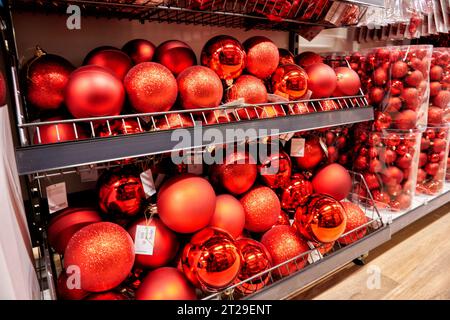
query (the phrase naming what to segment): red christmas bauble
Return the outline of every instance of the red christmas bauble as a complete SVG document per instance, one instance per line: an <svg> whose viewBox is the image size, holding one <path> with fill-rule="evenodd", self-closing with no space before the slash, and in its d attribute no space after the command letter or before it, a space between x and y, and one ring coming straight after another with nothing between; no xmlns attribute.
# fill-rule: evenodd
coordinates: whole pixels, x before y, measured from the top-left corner
<svg viewBox="0 0 450 320"><path fill-rule="evenodd" d="M272 266L271 256L265 247L258 241L248 238L240 238L235 242L242 255L241 269L235 281L236 284L263 272L271 268ZM270 280L270 275L268 272L263 275L236 287L236 290L244 294L251 294L263 288Z"/></svg>
<svg viewBox="0 0 450 320"><path fill-rule="evenodd" d="M179 92L179 99L181 106L185 109L212 108L219 106L223 95L223 86L217 74L207 67L199 66L193 66L186 69L177 76L177 81Z"/></svg>
<svg viewBox="0 0 450 320"><path fill-rule="evenodd" d="M245 214L244 209L242 205L239 200L232 196L227 194L223 194L216 197L216 205L214 214L212 217L209 225L213 227L219 228L228 232L235 240L242 234L245 224Z"/></svg>
<svg viewBox="0 0 450 320"><path fill-rule="evenodd" d="M281 150L278 152L272 152L266 157L261 160L258 166L258 172L260 176L262 181L269 187L273 189L279 188L284 186L288 184L290 180L292 171L292 165L291 160L288 154Z"/></svg>
<svg viewBox="0 0 450 320"><path fill-rule="evenodd" d="M0 71L0 107L5 105L6 103L6 99L7 95L6 90L7 92L6 85L6 81L4 75L2 71Z"/></svg>
<svg viewBox="0 0 450 320"><path fill-rule="evenodd" d="M210 68L218 75L221 80L230 81L240 76L245 68L246 58L246 54L244 48L238 40L230 36L224 35L220 35L212 38L206 43L201 52L201 64Z"/></svg>
<svg viewBox="0 0 450 320"><path fill-rule="evenodd" d="M202 120L203 124L209 125L223 123L231 122L236 120L236 117L235 117L233 112L227 112L227 110L223 109L219 110L215 110L210 112L205 113L206 121L202 116Z"/></svg>
<svg viewBox="0 0 450 320"><path fill-rule="evenodd" d="M196 300L197 298L195 291L182 272L181 272L175 268L167 267L163 267L152 271L148 274L146 276L136 292L135 296L136 300Z"/></svg>
<svg viewBox="0 0 450 320"><path fill-rule="evenodd" d="M323 58L319 55L316 53L307 51L300 54L295 57L295 63L300 66L304 68L308 67L310 65L318 63L323 63Z"/></svg>
<svg viewBox="0 0 450 320"><path fill-rule="evenodd" d="M296 210L298 206L302 205L306 202L308 198L313 192L313 186L311 182L307 180L300 174L294 174L291 179L290 183L282 187L280 197L281 203L281 207L286 210Z"/></svg>
<svg viewBox="0 0 450 320"><path fill-rule="evenodd" d="M39 136L36 128L34 131L33 140L33 144L45 144L77 140L88 139L89 135L86 130L78 125L76 126L77 130L77 135L75 134L74 127L72 123L60 123L56 124L40 125L39 128ZM53 118L45 119L45 121L55 121L62 120L62 118L57 117Z"/></svg>
<svg viewBox="0 0 450 320"><path fill-rule="evenodd" d="M335 90L337 85L337 78L335 73L333 69L327 65L322 63L318 63L309 66L305 69L308 76L308 80L307 85L308 85L308 89L312 91L311 98L323 98L331 96Z"/></svg>
<svg viewBox="0 0 450 320"><path fill-rule="evenodd" d="M295 216L294 222L301 235L307 240L322 243L329 243L337 240L343 233L346 227L346 222L347 218L343 207L339 201L327 195L319 194L311 195L305 205L297 208Z"/></svg>
<svg viewBox="0 0 450 320"><path fill-rule="evenodd" d="M432 100L433 105L443 109L448 108L448 107L450 103L450 91L447 91L443 90L439 92Z"/></svg>
<svg viewBox="0 0 450 320"><path fill-rule="evenodd" d="M291 225L289 216L285 211L281 210L276 223L274 226L279 225L285 225L289 226Z"/></svg>
<svg viewBox="0 0 450 320"><path fill-rule="evenodd" d="M279 54L279 65L290 64L295 64L294 60L294 56L289 50L282 48L278 48Z"/></svg>
<svg viewBox="0 0 450 320"><path fill-rule="evenodd" d="M407 109L399 113L394 116L394 122L397 128L403 130L407 130L412 129L416 127L417 118L417 114L415 111Z"/></svg>
<svg viewBox="0 0 450 320"><path fill-rule="evenodd" d="M240 252L231 236L223 230L211 227L207 227L194 235L184 249L182 255L182 268L187 277L195 286L207 291L215 291L223 289L230 285L235 279L240 272L242 256Z"/></svg>
<svg viewBox="0 0 450 320"><path fill-rule="evenodd" d="M267 231L261 238L261 242L267 249L272 259L273 265L275 266L301 255L310 250L307 244L299 235L294 227L281 225L282 226L276 226ZM307 256L303 255L294 261L279 267L274 271L276 275L285 276L303 268L307 263Z"/></svg>
<svg viewBox="0 0 450 320"><path fill-rule="evenodd" d="M364 237L367 232L366 227L359 228L364 225L369 221L365 214L363 210L357 205L353 203L344 201L346 202L341 202L342 206L344 207L347 219L346 227L344 233L344 234L353 230L360 228L356 231L350 232L352 233L348 235L340 238L339 237L338 242L342 244L350 244Z"/></svg>
<svg viewBox="0 0 450 320"><path fill-rule="evenodd" d="M428 112L428 124L437 125L442 125L444 121L444 110L438 107L430 106L429 105Z"/></svg>
<svg viewBox="0 0 450 320"><path fill-rule="evenodd" d="M262 80L253 76L249 75L242 75L229 87L226 93L228 102L234 101L242 98L245 103L251 104L255 104L266 103L268 98L267 90Z"/></svg>
<svg viewBox="0 0 450 320"><path fill-rule="evenodd" d="M59 300L81 300L85 298L90 293L80 288L77 288L77 283L68 278L64 270L63 270L57 279L56 288L57 292L57 296Z"/></svg>
<svg viewBox="0 0 450 320"><path fill-rule="evenodd" d="M47 54L38 48L34 58L27 62L23 69L24 75L24 82L26 82L26 91L25 95L28 103L39 109L46 110L54 110L60 108L64 102L64 95L69 79L70 74L75 68L71 63L62 57L51 54Z"/></svg>
<svg viewBox="0 0 450 320"><path fill-rule="evenodd" d="M271 88L273 93L281 96L286 98L290 100L298 100L306 94L308 90L308 76L306 72L300 67L294 64L287 64L285 65L281 65L276 69L272 75L271 80Z"/></svg>
<svg viewBox="0 0 450 320"><path fill-rule="evenodd" d="M214 213L216 202L216 196L214 190L208 181L203 178L188 174L178 176L174 177L165 182L160 189L157 195L157 204L159 216L166 226L175 231L181 233L191 233L200 230L208 225Z"/></svg>
<svg viewBox="0 0 450 320"><path fill-rule="evenodd" d="M66 270L71 266L76 266L79 270L80 283L83 290L94 292L100 292L109 290L119 285L122 281L126 279L132 268L134 261L134 244L130 236L123 228L116 224L108 222L99 222L84 227L74 234L67 246L64 256L64 266Z"/></svg>
<svg viewBox="0 0 450 320"><path fill-rule="evenodd" d="M143 124L140 125L136 120L132 119L115 119L117 120L108 121L108 123L104 122L98 122L95 130L100 138L101 137L117 136L118 135L133 134L145 132L143 128L142 129Z"/></svg>
<svg viewBox="0 0 450 320"><path fill-rule="evenodd" d="M152 61L156 48L154 44L147 40L143 39L136 39L128 41L122 48L122 51L126 53L132 60L134 64L138 64L144 62L148 62Z"/></svg>
<svg viewBox="0 0 450 320"><path fill-rule="evenodd" d="M325 158L325 154L323 149L318 139L314 137L309 137L305 139L304 153L304 157L292 157L292 158L300 169L309 170L313 169Z"/></svg>
<svg viewBox="0 0 450 320"><path fill-rule="evenodd" d="M170 113L158 119L157 118L156 124L155 122L156 128L154 129L162 130L166 130L180 128L184 128L191 127L193 126L193 122L191 118L187 115L185 114Z"/></svg>
<svg viewBox="0 0 450 320"><path fill-rule="evenodd" d="M353 96L358 94L361 87L361 82L359 77L357 73L353 70L349 68L345 67L339 67L334 70L337 77L336 89L333 94L333 95L338 97L343 96Z"/></svg>
<svg viewBox="0 0 450 320"><path fill-rule="evenodd" d="M72 73L67 84L65 95L65 101L69 112L76 118L107 116L117 115L121 112L125 98L125 91L121 81L107 69L97 66L85 66L79 68Z"/></svg>
<svg viewBox="0 0 450 320"><path fill-rule="evenodd" d="M63 254L71 237L79 230L85 226L93 223L100 222L101 218L99 214L96 210L89 208L69 208L53 216L51 219L48 226L48 239L49 243L55 250L58 254Z"/></svg>
<svg viewBox="0 0 450 320"><path fill-rule="evenodd" d="M271 228L277 221L281 208L280 202L274 191L267 187L260 186L252 189L243 196L240 201L244 208L245 214L245 229L246 229L252 232L264 232Z"/></svg>
<svg viewBox="0 0 450 320"><path fill-rule="evenodd" d="M152 62L143 62L131 68L124 79L124 86L131 104L133 108L140 112L162 112L170 110L177 98L178 89L176 80L169 69L160 64Z"/></svg>
<svg viewBox="0 0 450 320"><path fill-rule="evenodd" d="M247 54L246 70L251 74L261 79L264 79L270 76L276 69L279 63L279 54L277 46L269 39L265 37L259 36L255 36L246 40L243 45Z"/></svg>
<svg viewBox="0 0 450 320"><path fill-rule="evenodd" d="M175 76L175 77L188 67L196 65L197 63L196 55L190 46L184 42L176 40L169 40L162 43L157 47L154 55L153 60L161 64L170 70Z"/></svg>
<svg viewBox="0 0 450 320"><path fill-rule="evenodd" d="M394 166L390 166L390 167L385 168L382 172L381 176L382 180L386 185L390 185L399 184L401 183L404 177L403 171Z"/></svg>
<svg viewBox="0 0 450 320"><path fill-rule="evenodd" d="M336 163L333 163L321 169L314 177L312 181L312 184L316 193L327 194L338 200L342 200L347 197L351 189L352 185L352 180L346 168Z"/></svg>
<svg viewBox="0 0 450 320"><path fill-rule="evenodd" d="M129 56L121 50L113 48L99 48L95 49L87 55L82 65L96 65L102 67L111 71L118 79L123 80L125 76L132 66L133 62Z"/></svg>
<svg viewBox="0 0 450 320"><path fill-rule="evenodd" d="M128 297L121 293L112 291L107 291L109 292L105 292L94 294L89 295L85 300L104 300L102 301L109 300L128 300Z"/></svg>
<svg viewBox="0 0 450 320"><path fill-rule="evenodd" d="M148 219L144 217L135 222L128 228L128 232L133 240L134 242L138 226L143 226L154 227L154 236L153 241L148 245L152 247L152 254L140 254L136 253L135 258L135 264L143 268L156 268L161 267L169 263L176 255L179 245L177 237L172 231L163 224L159 218L155 217Z"/></svg>

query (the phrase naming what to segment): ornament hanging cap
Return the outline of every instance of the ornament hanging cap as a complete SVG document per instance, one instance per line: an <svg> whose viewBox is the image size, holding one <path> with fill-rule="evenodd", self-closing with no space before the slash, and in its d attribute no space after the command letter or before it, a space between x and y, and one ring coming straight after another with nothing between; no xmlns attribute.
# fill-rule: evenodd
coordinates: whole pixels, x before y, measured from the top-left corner
<svg viewBox="0 0 450 320"><path fill-rule="evenodd" d="M38 58L43 56L47 54L47 52L46 52L38 45L36 45L36 47L35 51L34 56Z"/></svg>

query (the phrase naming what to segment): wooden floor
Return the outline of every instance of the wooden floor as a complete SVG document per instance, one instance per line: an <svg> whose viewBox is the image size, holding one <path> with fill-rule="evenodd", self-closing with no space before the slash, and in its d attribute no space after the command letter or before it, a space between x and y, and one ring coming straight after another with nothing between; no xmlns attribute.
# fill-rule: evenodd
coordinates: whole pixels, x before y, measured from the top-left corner
<svg viewBox="0 0 450 320"><path fill-rule="evenodd" d="M450 202L430 214L394 235L390 241L370 253L367 259L367 264L363 266L358 266L352 263L341 270L325 279L313 287L297 295L294 299L450 299Z"/></svg>

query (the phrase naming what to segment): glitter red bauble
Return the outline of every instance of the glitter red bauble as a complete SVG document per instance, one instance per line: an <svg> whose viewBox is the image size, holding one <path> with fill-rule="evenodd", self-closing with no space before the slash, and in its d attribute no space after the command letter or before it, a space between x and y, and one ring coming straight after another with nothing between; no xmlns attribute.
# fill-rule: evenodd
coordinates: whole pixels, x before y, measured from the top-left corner
<svg viewBox="0 0 450 320"><path fill-rule="evenodd" d="M153 61L157 62L168 68L175 76L175 77L188 67L196 65L197 63L196 55L190 46L184 42L176 40L169 40L162 43L156 48L154 56Z"/></svg>
<svg viewBox="0 0 450 320"><path fill-rule="evenodd" d="M228 88L227 93L227 101L229 102L241 99L246 103L251 104L255 104L266 103L268 98L267 90L262 80L253 76L249 75L242 75Z"/></svg>
<svg viewBox="0 0 450 320"><path fill-rule="evenodd" d="M122 51L126 53L132 60L134 64L138 64L144 62L148 62L152 61L156 48L154 44L147 40L143 39L136 39L128 41L123 47Z"/></svg>
<svg viewBox="0 0 450 320"><path fill-rule="evenodd" d="M26 92L25 94L27 102L34 107L43 110L54 110L60 108L64 102L64 95L69 79L71 72L75 69L71 63L62 57L56 55L44 53L42 50L38 49L34 58L27 62L23 68L24 76L24 81L26 84Z"/></svg>
<svg viewBox="0 0 450 320"><path fill-rule="evenodd" d="M271 268L272 266L271 256L265 247L258 241L248 238L240 238L235 242L242 255L241 269L235 281L236 284L263 272ZM261 289L269 282L270 278L269 271L263 275L242 284L236 287L236 290L244 294L249 294Z"/></svg>
<svg viewBox="0 0 450 320"><path fill-rule="evenodd" d="M182 272L181 272L175 268L168 267L164 267L152 271L146 275L143 281L137 290L135 296L136 300L196 300L197 298L195 291Z"/></svg>
<svg viewBox="0 0 450 320"><path fill-rule="evenodd" d="M77 140L88 139L89 137L88 133L83 127L77 126L77 135L75 134L74 127L72 123L60 123L56 124L40 125L39 128L39 137L36 128L33 136L33 144L45 144ZM54 118L45 119L45 121L57 121L62 119L58 117ZM40 136L40 141L38 140Z"/></svg>
<svg viewBox="0 0 450 320"><path fill-rule="evenodd" d="M246 40L243 45L247 54L246 70L251 74L261 79L264 79L268 77L274 72L277 67L279 63L279 54L277 46L269 39L265 37L259 36L255 36Z"/></svg>
<svg viewBox="0 0 450 320"><path fill-rule="evenodd" d="M177 98L178 89L176 80L170 70L160 64L152 62L143 62L131 68L124 79L124 85L131 105L139 112L162 112L170 110Z"/></svg>
<svg viewBox="0 0 450 320"><path fill-rule="evenodd" d="M67 246L64 256L64 266L66 270L71 266L75 266L79 268L79 275L82 289L91 292L102 292L113 288L119 285L122 281L126 279L132 268L134 261L134 245L132 240L128 233L123 228L116 224L108 222L99 222L84 227L74 234Z"/></svg>
<svg viewBox="0 0 450 320"><path fill-rule="evenodd" d="M329 195L338 200L342 200L347 197L351 189L352 185L352 180L346 168L338 164L334 163L321 169L314 177L312 181L312 184L316 193L320 193Z"/></svg>
<svg viewBox="0 0 450 320"><path fill-rule="evenodd" d="M228 232L235 240L242 234L245 224L245 214L244 209L242 205L239 200L232 196L227 194L223 194L216 197L216 205L214 214L212 217L209 225L213 227L219 228Z"/></svg>
<svg viewBox="0 0 450 320"><path fill-rule="evenodd" d="M308 137L305 141L304 153L304 157L292 157L292 158L300 169L309 170L313 169L325 158L325 154L321 145L318 139L313 137Z"/></svg>
<svg viewBox="0 0 450 320"><path fill-rule="evenodd" d="M64 270L63 270L57 279L56 286L57 296L59 300L81 300L85 298L90 293L80 288L76 288L76 282L69 280L69 279Z"/></svg>
<svg viewBox="0 0 450 320"><path fill-rule="evenodd" d="M266 157L260 160L260 164L258 166L258 172L262 181L264 182L264 184L273 189L279 188L284 186L289 183L292 171L292 165L291 160L288 154L281 150L278 152L272 152Z"/></svg>
<svg viewBox="0 0 450 320"><path fill-rule="evenodd" d="M69 112L76 118L81 118L118 115L122 110L125 98L125 91L121 81L107 69L97 66L85 66L77 69L72 73L67 84L65 95L65 101Z"/></svg>
<svg viewBox="0 0 450 320"><path fill-rule="evenodd" d="M182 253L182 267L184 272L187 277L195 286L207 291L217 291L225 288L233 282L239 273L241 265L241 254L232 237L226 231L211 227L207 227L194 235L184 249Z"/></svg>
<svg viewBox="0 0 450 320"><path fill-rule="evenodd" d="M246 229L252 232L264 232L271 228L277 221L281 208L280 202L274 191L267 187L260 186L252 189L243 196L240 201L244 208L245 214L245 229Z"/></svg>
<svg viewBox="0 0 450 320"><path fill-rule="evenodd" d="M366 227L361 227L369 221L365 214L363 210L357 205L353 203L349 202L341 202L342 206L344 207L347 219L346 227L344 233L344 234L356 229L361 228L356 231L350 232L352 233L348 235L340 238L338 240L339 243L348 245L364 237L367 232Z"/></svg>
<svg viewBox="0 0 450 320"><path fill-rule="evenodd" d="M219 106L223 95L223 86L217 74L207 67L199 66L193 66L186 69L178 75L177 80L179 95L179 99L181 106L185 109L212 108Z"/></svg>
<svg viewBox="0 0 450 320"><path fill-rule="evenodd" d="M331 96L335 90L337 85L337 78L335 73L333 69L327 65L322 63L318 63L309 66L305 69L308 76L308 80L307 85L308 85L308 89L312 91L311 98L323 98Z"/></svg>
<svg viewBox="0 0 450 320"><path fill-rule="evenodd" d="M128 228L128 232L133 240L134 242L137 230L137 226L143 226L154 227L154 239L152 245L153 249L152 254L135 254L135 264L143 268L156 268L161 267L169 263L173 259L175 258L179 245L176 234L163 224L158 217L153 217L148 219L144 217L135 222Z"/></svg>
<svg viewBox="0 0 450 320"><path fill-rule="evenodd" d="M193 122L192 120L188 115L184 114L170 113L158 119L155 123L156 127L155 129L162 130L174 129L179 128L185 128L193 126Z"/></svg>
<svg viewBox="0 0 450 320"><path fill-rule="evenodd" d="M346 96L353 96L358 94L361 87L361 82L359 77L357 73L353 70L349 68L345 67L339 67L334 70L337 78L336 89L333 94L333 95L337 97Z"/></svg>
<svg viewBox="0 0 450 320"><path fill-rule="evenodd" d="M216 196L214 190L211 185L206 179L189 174L184 174L172 178L165 182L160 189L157 195L157 201L158 213L164 224L174 231L181 233L191 233L200 230L208 225L214 213L216 202Z"/></svg>
<svg viewBox="0 0 450 320"><path fill-rule="evenodd" d="M295 64L294 60L294 56L289 50L282 48L280 48L278 49L279 53L279 65L290 64Z"/></svg>
<svg viewBox="0 0 450 320"><path fill-rule="evenodd" d="M127 296L126 296L123 294L118 292L108 291L110 292L105 292L94 294L89 295L85 300L100 300L104 301L109 300L128 300Z"/></svg>
<svg viewBox="0 0 450 320"><path fill-rule="evenodd" d="M305 240L301 238L294 227L281 225L282 226L276 226L272 228L263 235L260 242L266 247L271 257L274 266L278 265L286 261L294 258L310 250ZM288 275L304 267L307 263L307 255L306 255L284 265L279 267L274 271L275 275L282 276Z"/></svg>
<svg viewBox="0 0 450 320"><path fill-rule="evenodd" d="M224 80L229 82L241 75L245 67L246 61L246 54L243 47L239 41L231 36L224 35L220 35L212 38L206 43L201 52L201 64L210 68L218 75L221 80Z"/></svg>
<svg viewBox="0 0 450 320"><path fill-rule="evenodd" d="M308 76L306 72L300 67L294 64L286 64L278 67L272 75L271 80L271 89L273 93L286 98L290 100L298 100L304 96L307 92L308 88Z"/></svg>
<svg viewBox="0 0 450 320"><path fill-rule="evenodd" d="M304 204L308 198L313 192L313 186L311 182L307 180L300 174L294 174L288 184L282 187L280 195L281 205L282 209L289 210L296 210L298 206L300 206Z"/></svg>
<svg viewBox="0 0 450 320"><path fill-rule="evenodd" d="M125 76L132 66L133 63L131 59L127 54L122 51L118 49L112 49L108 48L104 49L99 48L88 54L83 62L83 65L96 65L102 67L111 71L118 79L123 80Z"/></svg>
<svg viewBox="0 0 450 320"><path fill-rule="evenodd" d="M295 57L295 63L300 66L304 68L310 65L318 63L323 63L323 58L319 55L316 53L307 51L300 54Z"/></svg>
<svg viewBox="0 0 450 320"><path fill-rule="evenodd" d="M6 81L4 75L2 71L0 71L0 107L5 105L6 103L6 96L7 98L6 90L7 92L6 85Z"/></svg>
<svg viewBox="0 0 450 320"><path fill-rule="evenodd" d="M63 254L70 239L76 232L85 226L93 223L100 222L101 218L99 214L96 210L89 208L68 208L52 217L49 223L47 232L48 236L48 242L58 254Z"/></svg>
<svg viewBox="0 0 450 320"><path fill-rule="evenodd" d="M298 208L295 215L294 222L301 235L307 240L322 243L329 243L337 240L343 233L346 227L346 216L344 208L339 201L327 195L319 194L311 195L305 205Z"/></svg>

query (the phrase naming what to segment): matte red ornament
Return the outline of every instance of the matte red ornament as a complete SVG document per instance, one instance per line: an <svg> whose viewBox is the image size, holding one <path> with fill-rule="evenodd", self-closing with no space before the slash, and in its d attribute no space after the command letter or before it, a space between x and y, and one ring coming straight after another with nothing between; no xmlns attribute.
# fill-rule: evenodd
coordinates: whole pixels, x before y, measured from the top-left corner
<svg viewBox="0 0 450 320"><path fill-rule="evenodd" d="M57 292L57 296L59 300L81 300L85 298L90 293L80 288L76 288L76 284L75 281L71 281L67 276L64 270L63 270L57 279L56 288Z"/></svg>
<svg viewBox="0 0 450 320"><path fill-rule="evenodd" d="M305 179L302 174L294 174L291 179L289 183L282 188L280 195L281 207L285 210L296 210L297 208L305 203L310 195L313 194L313 186L311 182Z"/></svg>
<svg viewBox="0 0 450 320"><path fill-rule="evenodd" d="M262 181L264 182L264 184L273 189L279 188L284 186L289 183L292 171L292 165L291 160L288 154L282 150L278 152L271 152L268 156L261 160L258 166L258 172Z"/></svg>
<svg viewBox="0 0 450 320"><path fill-rule="evenodd" d="M338 240L339 243L347 245L352 243L364 237L367 232L366 227L361 227L369 221L365 214L363 210L357 205L351 202L344 201L346 202L341 202L342 206L344 207L347 219L346 227L344 231L344 235L345 233L352 232L348 235L340 238ZM354 230L358 228L358 230Z"/></svg>
<svg viewBox="0 0 450 320"><path fill-rule="evenodd" d="M64 256L64 266L66 270L71 266L78 266L82 290L93 292L100 292L109 290L119 285L122 281L126 279L132 268L134 261L134 245L132 240L128 233L123 228L116 224L108 222L99 222L84 227L74 234L67 246Z"/></svg>
<svg viewBox="0 0 450 320"><path fill-rule="evenodd" d="M275 71L272 75L271 80L271 89L273 93L286 98L290 100L298 100L303 97L307 93L308 87L308 76L306 72L300 67L294 64L287 64L285 65L280 65Z"/></svg>
<svg viewBox="0 0 450 320"><path fill-rule="evenodd" d="M359 77L357 73L353 70L347 67L339 67L334 70L337 78L336 89L333 94L333 95L337 97L346 96L353 96L358 94L361 87L361 82Z"/></svg>
<svg viewBox="0 0 450 320"><path fill-rule="evenodd" d="M235 240L242 234L245 224L245 214L244 209L242 205L239 200L232 196L227 194L223 194L216 197L216 205L214 214L212 217L209 225L213 227L219 228L228 232Z"/></svg>
<svg viewBox="0 0 450 320"><path fill-rule="evenodd" d="M262 80L251 75L242 75L230 86L226 92L227 98L227 102L235 101L242 98L245 103L252 104L256 104L265 103L268 101L268 97L267 90Z"/></svg>
<svg viewBox="0 0 450 320"><path fill-rule="evenodd" d="M169 40L162 43L156 48L154 56L152 60L161 64L170 70L174 75L176 77L184 70L189 67L196 65L197 63L196 55L190 46L184 42L176 40Z"/></svg>
<svg viewBox="0 0 450 320"><path fill-rule="evenodd" d="M96 65L102 67L111 71L119 80L123 80L125 76L132 66L133 62L129 56L121 50L113 48L96 48L87 55L82 65Z"/></svg>
<svg viewBox="0 0 450 320"><path fill-rule="evenodd" d="M323 63L323 58L319 55L316 53L308 51L307 51L300 54L295 57L295 63L300 66L304 68L308 67L310 65L318 63Z"/></svg>
<svg viewBox="0 0 450 320"><path fill-rule="evenodd" d="M342 166L336 163L333 163L321 169L313 178L312 183L314 189L316 193L320 193L329 195L338 200L342 200L346 198L351 190L352 184L352 180L347 170Z"/></svg>
<svg viewBox="0 0 450 320"><path fill-rule="evenodd" d="M128 41L122 48L122 51L126 53L132 60L134 64L138 64L144 62L148 62L152 61L156 48L154 44L148 40L142 39L136 39Z"/></svg>
<svg viewBox="0 0 450 320"><path fill-rule="evenodd" d="M321 98L330 97L336 89L337 83L337 78L335 73L333 69L327 65L322 63L318 63L309 66L305 69L308 76L308 89L312 91L311 98Z"/></svg>
<svg viewBox="0 0 450 320"><path fill-rule="evenodd" d="M77 135L75 134L74 127L72 123L60 123L56 124L40 125L39 128L39 136L38 134L37 127L34 131L33 140L33 144L45 144L77 140L88 139L89 136L86 130L78 125L76 126L77 130ZM56 117L43 120L46 121L55 121L62 120L62 118Z"/></svg>
<svg viewBox="0 0 450 320"><path fill-rule="evenodd" d="M325 154L323 149L318 139L314 137L308 137L305 141L304 153L304 157L297 157L293 156L292 158L300 169L309 170L313 169L325 158Z"/></svg>
<svg viewBox="0 0 450 320"><path fill-rule="evenodd" d="M105 292L94 294L89 295L85 300L104 300L102 301L109 300L129 300L127 296L124 294L119 292L109 291L107 292Z"/></svg>
<svg viewBox="0 0 450 320"><path fill-rule="evenodd" d="M247 54L246 66L246 70L251 74L261 79L265 79L269 77L276 69L279 63L279 54L277 46L269 39L265 37L259 36L255 36L246 40L243 45Z"/></svg>
<svg viewBox="0 0 450 320"><path fill-rule="evenodd" d="M279 65L290 64L295 64L294 60L294 56L289 50L282 48L278 48L279 54Z"/></svg>
<svg viewBox="0 0 450 320"><path fill-rule="evenodd" d="M175 268L168 267L164 267L152 271L148 274L146 276L136 292L136 300L196 300L197 298L195 290L186 278L183 273Z"/></svg>

